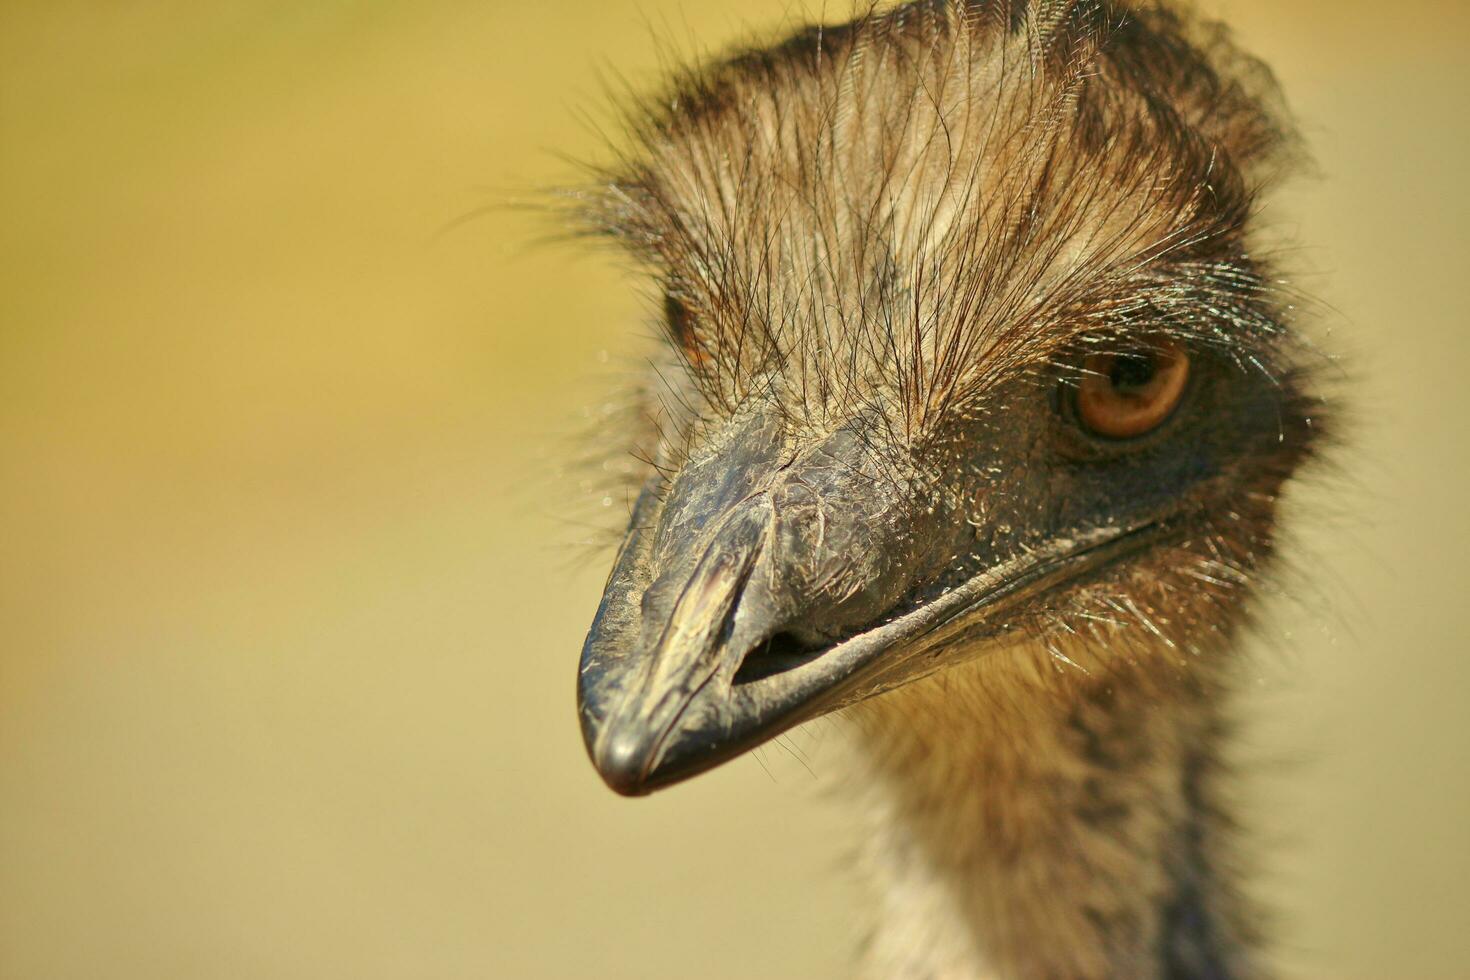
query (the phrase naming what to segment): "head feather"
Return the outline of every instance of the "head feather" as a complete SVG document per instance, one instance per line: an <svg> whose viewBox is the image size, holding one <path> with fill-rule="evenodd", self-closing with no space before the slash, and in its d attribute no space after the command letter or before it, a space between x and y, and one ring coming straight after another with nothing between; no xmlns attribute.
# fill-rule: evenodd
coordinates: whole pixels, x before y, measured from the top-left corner
<svg viewBox="0 0 1470 980"><path fill-rule="evenodd" d="M680 72L671 88L631 113L632 144L582 200L584 224L619 241L647 266L668 296L669 326L697 392L725 413L781 381L790 411L815 426L870 411L905 443L917 442L1005 376L1054 360L1070 346L1144 334L1172 334L1219 347L1271 371L1283 331L1268 275L1246 237L1256 198L1295 144L1269 72L1234 49L1221 28L1196 24L1163 7L1126 7L1098 0L909 3L835 28L812 27L779 44Z"/></svg>

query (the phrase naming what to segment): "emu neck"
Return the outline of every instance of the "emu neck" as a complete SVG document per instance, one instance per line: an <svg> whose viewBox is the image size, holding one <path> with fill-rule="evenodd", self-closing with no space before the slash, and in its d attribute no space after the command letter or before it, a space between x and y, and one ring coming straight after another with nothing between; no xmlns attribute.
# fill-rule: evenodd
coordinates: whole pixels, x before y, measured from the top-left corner
<svg viewBox="0 0 1470 980"><path fill-rule="evenodd" d="M935 980L1076 980L1120 977L1237 980L1262 976L1250 947L1250 922L1229 880L1230 824L1217 803L1223 686L1195 675L1145 683L1122 675L1022 677L1014 666L1006 676L974 667L951 670L875 699L857 714L875 798L863 859L880 892L878 916L867 952L872 977Z"/></svg>

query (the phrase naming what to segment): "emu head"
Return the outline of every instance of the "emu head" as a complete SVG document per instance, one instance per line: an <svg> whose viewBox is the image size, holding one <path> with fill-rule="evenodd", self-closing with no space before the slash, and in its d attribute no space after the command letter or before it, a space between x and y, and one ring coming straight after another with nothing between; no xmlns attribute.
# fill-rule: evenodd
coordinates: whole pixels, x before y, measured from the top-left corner
<svg viewBox="0 0 1470 980"><path fill-rule="evenodd" d="M1256 195L1280 169L1290 143L1265 70L1234 52L1224 37L1159 10L1140 12L1084 0L933 2L902 6L840 28L815 29L685 76L635 118L635 147L586 197L585 220L629 249L659 285L666 338L642 394L643 432L609 432L649 463L625 537L582 655L578 697L590 757L614 790L640 794L711 767L803 721L957 664L1003 655L1088 673L1125 663L1175 675L1216 654L1270 545L1277 492L1310 447L1315 421L1278 291L1251 243Z"/></svg>

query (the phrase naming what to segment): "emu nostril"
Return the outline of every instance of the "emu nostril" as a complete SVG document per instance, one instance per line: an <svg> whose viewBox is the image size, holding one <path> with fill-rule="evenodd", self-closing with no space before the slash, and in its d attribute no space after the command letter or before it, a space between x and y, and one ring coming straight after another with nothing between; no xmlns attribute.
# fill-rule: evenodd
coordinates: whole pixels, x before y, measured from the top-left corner
<svg viewBox="0 0 1470 980"><path fill-rule="evenodd" d="M783 631L774 635L750 651L733 677L733 684L738 685L749 683L790 670L810 662L827 650L828 646L809 643L788 632Z"/></svg>

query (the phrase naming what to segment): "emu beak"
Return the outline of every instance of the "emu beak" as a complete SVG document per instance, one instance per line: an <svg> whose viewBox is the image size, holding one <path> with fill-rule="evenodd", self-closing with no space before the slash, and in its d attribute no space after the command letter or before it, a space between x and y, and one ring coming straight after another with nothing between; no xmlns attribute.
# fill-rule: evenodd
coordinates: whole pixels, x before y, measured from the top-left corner
<svg viewBox="0 0 1470 980"><path fill-rule="evenodd" d="M967 641L1004 627L1002 615L1012 604L1075 572L1079 556L1101 557L1116 531L1069 539L1053 557L1045 548L994 563L980 555L982 572L945 591L935 586L961 555L973 558L973 529L883 470L852 427L805 448L783 445L779 426L756 414L734 422L710 452L689 462L662 499L650 488L642 493L582 652L578 695L584 741L594 765L610 788L627 795L644 794L711 768L805 721L943 667L962 633Z"/></svg>

